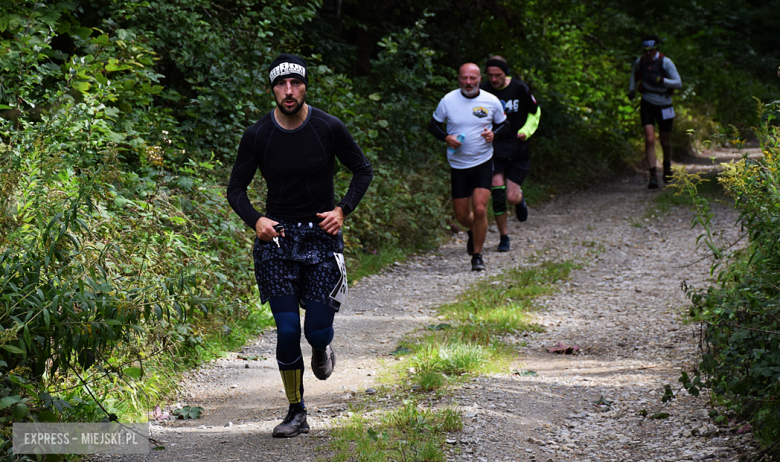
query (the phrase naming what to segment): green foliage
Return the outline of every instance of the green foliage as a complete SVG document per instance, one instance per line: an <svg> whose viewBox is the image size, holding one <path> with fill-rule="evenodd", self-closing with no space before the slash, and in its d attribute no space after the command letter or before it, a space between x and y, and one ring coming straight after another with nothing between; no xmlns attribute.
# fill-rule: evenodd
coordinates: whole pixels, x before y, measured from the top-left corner
<svg viewBox="0 0 780 462"><path fill-rule="evenodd" d="M573 267L572 262L555 263L545 262L537 267L527 268L510 268L497 277L480 281L462 295L458 301L442 306L441 311L458 323L453 332L443 331L445 335L457 337L465 341L487 346L492 344L495 335L501 332L512 331L537 331L541 328L528 322L527 313L532 307L532 302L535 297L552 293L556 290L555 283L566 278Z"/></svg>
<svg viewBox="0 0 780 462"><path fill-rule="evenodd" d="M477 374L492 358L492 353L480 345L459 342L454 341L446 344L432 343L427 343L418 348L408 364L414 368L413 382L420 386L421 390L428 391L439 389L445 384L445 376L459 376L463 374Z"/></svg>
<svg viewBox="0 0 780 462"><path fill-rule="evenodd" d="M459 431L462 427L462 423L458 413L450 409L445 409L437 412L433 410L421 408L415 400L407 400L402 407L387 415L384 420L387 425L403 431L441 433Z"/></svg>
<svg viewBox="0 0 780 462"><path fill-rule="evenodd" d="M322 2L316 1L291 3L283 0L252 1L242 0L217 5L208 0L189 0L173 2L136 0L117 2L103 2L92 0L89 7L71 13L84 23L106 31L131 30L144 38L144 43L159 54L153 69L165 77L165 88L160 91L153 107L163 109L178 121L175 133L171 131L171 138L180 150L186 146L187 152L174 156L171 160L179 162L191 156L202 159L213 154L219 161L232 162L242 132L272 107L267 69L280 50L293 50L301 44L301 30L315 17L315 10Z"/></svg>
<svg viewBox="0 0 780 462"><path fill-rule="evenodd" d="M238 219L224 210L222 188L215 187L209 178L220 164L210 159L173 164L168 159L179 151L166 130L173 122L163 109L148 106L163 87L154 85L158 76L152 69L154 52L131 32L117 29L112 35L81 26L73 17L73 3L46 5L19 1L11 16L3 3L2 39L0 96L4 111L0 123L0 188L4 199L0 207L0 297L4 309L0 317L0 403L1 438L9 438L10 422L37 420L51 421L117 419L116 414L138 414L143 405L139 395L159 399L164 387L158 374L146 366L155 355L193 349L203 342L203 325L246 315L254 301L249 298L253 282L242 254L249 242ZM66 56L56 44L65 37L73 44L72 54Z"/></svg>
<svg viewBox="0 0 780 462"><path fill-rule="evenodd" d="M365 413L357 413L338 428L333 430L333 437L330 443L332 448L336 451L331 460L338 461L353 460L370 461L439 462L445 460L445 443L442 438L449 432L461 431L463 425L461 416L456 410L448 408L440 409L426 408L413 399L405 400L398 408L370 418Z"/></svg>
<svg viewBox="0 0 780 462"><path fill-rule="evenodd" d="M780 389L780 331L778 307L780 300L780 258L778 218L780 214L780 173L778 159L780 155L780 131L774 123L778 115L776 103L770 106L759 105L758 113L762 122L756 131L764 156L755 160L746 158L725 166L718 179L740 213L739 221L749 241L744 249L731 255L716 244L710 222L712 215L706 200L696 194L695 184L681 172L677 174L684 185L683 190L692 197L698 212L694 222L705 229L699 241L709 248L714 258L712 269L718 284L705 290L688 286L687 293L693 303L691 314L693 319L705 323L704 339L707 347L700 363L701 373L714 394L745 418L750 420L758 435L766 442L775 441L780 435L779 405L777 399ZM697 393L701 384L697 376L692 381L685 373L680 380L689 391Z"/></svg>
<svg viewBox="0 0 780 462"><path fill-rule="evenodd" d="M198 419L201 415L204 410L202 407L197 407L185 406L183 407L172 411L172 414L177 416L177 418L182 419Z"/></svg>

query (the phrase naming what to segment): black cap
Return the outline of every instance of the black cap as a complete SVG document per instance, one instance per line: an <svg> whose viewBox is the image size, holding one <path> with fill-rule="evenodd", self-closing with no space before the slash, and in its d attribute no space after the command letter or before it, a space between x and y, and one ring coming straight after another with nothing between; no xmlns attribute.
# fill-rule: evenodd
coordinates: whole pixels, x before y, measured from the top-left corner
<svg viewBox="0 0 780 462"><path fill-rule="evenodd" d="M308 88L307 64L305 59L296 55L284 53L276 58L270 66L269 76L272 86L280 79L289 78L299 78Z"/></svg>
<svg viewBox="0 0 780 462"><path fill-rule="evenodd" d="M497 67L501 69L506 75L509 75L509 71L507 63L501 60L497 59L489 59L486 64L486 72L488 67Z"/></svg>

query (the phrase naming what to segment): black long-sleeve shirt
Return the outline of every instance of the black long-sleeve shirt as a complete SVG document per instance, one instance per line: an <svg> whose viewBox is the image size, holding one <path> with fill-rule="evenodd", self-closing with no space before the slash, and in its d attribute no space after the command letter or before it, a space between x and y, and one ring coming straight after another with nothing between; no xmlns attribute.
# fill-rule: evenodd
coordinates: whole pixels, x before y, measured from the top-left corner
<svg viewBox="0 0 780 462"><path fill-rule="evenodd" d="M318 222L322 220L315 215L335 209L334 188L334 171L336 158L353 173L349 188L339 204L346 215L353 211L367 190L373 177L373 169L342 121L310 105L307 118L301 126L293 130L287 130L278 125L272 111L246 130L241 140L227 190L227 198L234 211L254 230L258 219L266 214L281 220L304 222ZM247 188L258 169L266 182L268 191L264 213L259 212L248 199Z"/></svg>
<svg viewBox="0 0 780 462"><path fill-rule="evenodd" d="M508 127L501 134L497 134L494 143L494 158L509 158L526 159L530 158L530 152L528 140L518 140L517 135L518 131L525 125L529 115L537 113L539 106L527 84L513 77L507 86L499 90L494 89L489 82L482 82L480 88L496 96L504 106L507 119L505 123Z"/></svg>

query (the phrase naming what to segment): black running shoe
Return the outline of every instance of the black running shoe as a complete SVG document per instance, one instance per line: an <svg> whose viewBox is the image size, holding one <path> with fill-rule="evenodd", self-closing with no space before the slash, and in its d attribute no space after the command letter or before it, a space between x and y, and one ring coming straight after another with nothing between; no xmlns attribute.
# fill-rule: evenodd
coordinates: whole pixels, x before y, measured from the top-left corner
<svg viewBox="0 0 780 462"><path fill-rule="evenodd" d="M498 253L499 252L508 252L510 249L510 239L508 235L503 235L501 236L500 237L500 242L497 248Z"/></svg>
<svg viewBox="0 0 780 462"><path fill-rule="evenodd" d="M467 251L468 255L473 255L474 253L473 233L470 229L467 233L468 234L467 247Z"/></svg>
<svg viewBox="0 0 780 462"><path fill-rule="evenodd" d="M308 433L310 428L307 422L307 411L299 404L291 404L289 408L288 413L283 422L276 426L271 435L276 438L289 438L297 436L301 433Z"/></svg>
<svg viewBox="0 0 780 462"><path fill-rule="evenodd" d="M650 177L648 185L648 189L658 189L659 185L658 180L656 174L651 174Z"/></svg>
<svg viewBox="0 0 780 462"><path fill-rule="evenodd" d="M316 378L320 380L325 380L329 378L332 373L336 363L336 358L332 348L329 344L324 350L313 349L311 364L312 370Z"/></svg>
<svg viewBox="0 0 780 462"><path fill-rule="evenodd" d="M486 266L484 262L481 254L477 253L473 254L471 263L472 265L472 271L482 271L486 270Z"/></svg>
<svg viewBox="0 0 780 462"><path fill-rule="evenodd" d="M517 217L520 222L524 222L527 221L528 217L528 210L524 197L523 198L520 203L516 205L516 213Z"/></svg>

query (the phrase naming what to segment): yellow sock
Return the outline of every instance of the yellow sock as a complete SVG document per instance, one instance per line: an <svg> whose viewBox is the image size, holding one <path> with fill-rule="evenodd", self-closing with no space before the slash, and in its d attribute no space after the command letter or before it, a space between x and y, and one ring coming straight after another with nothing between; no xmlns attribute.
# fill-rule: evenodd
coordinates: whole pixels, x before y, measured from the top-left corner
<svg viewBox="0 0 780 462"><path fill-rule="evenodd" d="M303 370L299 369L295 369L293 370L288 370L280 371L284 386L286 395L290 404L297 404L302 402L302 397L303 389L302 382Z"/></svg>

